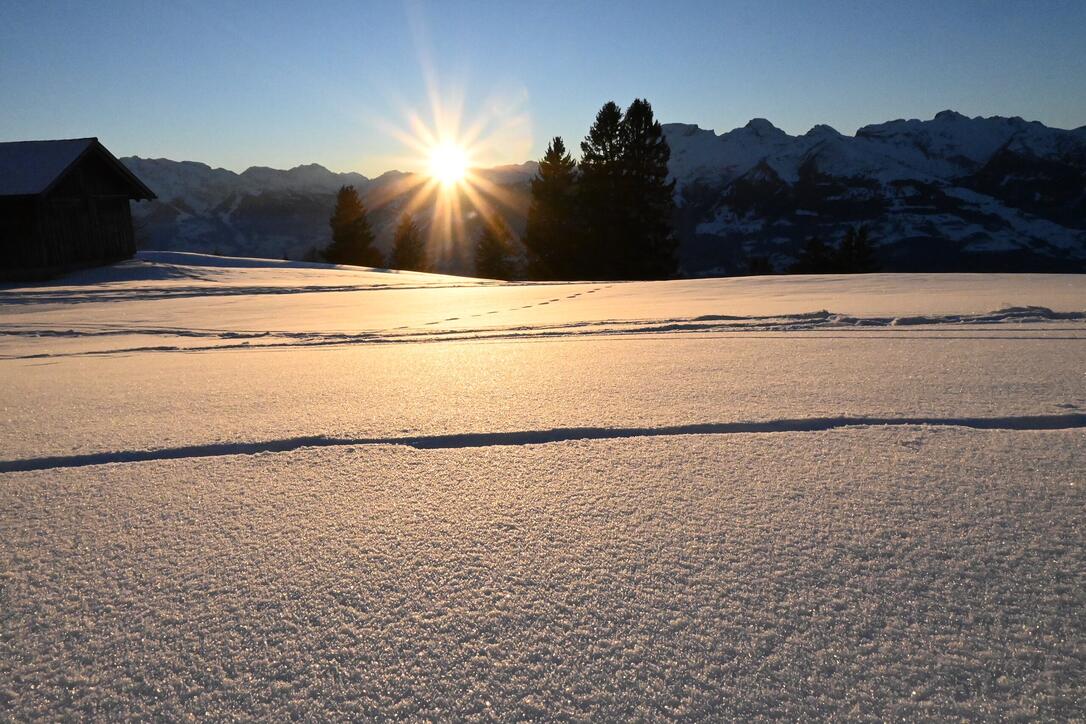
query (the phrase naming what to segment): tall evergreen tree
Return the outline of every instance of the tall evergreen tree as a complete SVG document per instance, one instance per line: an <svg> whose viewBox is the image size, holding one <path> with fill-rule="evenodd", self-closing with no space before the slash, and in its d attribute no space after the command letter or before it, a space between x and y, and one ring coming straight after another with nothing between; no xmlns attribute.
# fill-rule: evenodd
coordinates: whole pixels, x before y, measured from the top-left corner
<svg viewBox="0 0 1086 724"><path fill-rule="evenodd" d="M430 271L430 266L426 251L425 244L421 231L411 215L405 213L401 217L394 233L393 249L391 253L390 266L396 269L419 271Z"/></svg>
<svg viewBox="0 0 1086 724"><path fill-rule="evenodd" d="M577 186L576 163L567 152L562 137L554 137L550 143L544 156L539 163L537 175L531 180L531 201L527 216L527 223L524 242L529 254L529 274L536 279L572 279L578 276L577 251L580 238L575 206Z"/></svg>
<svg viewBox="0 0 1086 724"><path fill-rule="evenodd" d="M512 243L512 234L507 225L498 217L485 219L478 237L475 248L475 264L477 277L506 280L513 278L516 273L515 250Z"/></svg>
<svg viewBox="0 0 1086 724"><path fill-rule="evenodd" d="M374 235L368 221L366 210L355 188L349 185L341 187L337 195L335 207L330 220L332 235L332 242L325 250L324 255L326 260L333 263L364 266L381 267L384 263L381 253L374 246Z"/></svg>
<svg viewBox="0 0 1086 724"><path fill-rule="evenodd" d="M622 274L616 262L622 252L623 210L628 200L623 197L622 168L624 146L623 113L616 103L609 101L598 112L586 138L582 141L580 210L579 217L584 236L575 258L579 276L591 278L621 278Z"/></svg>
<svg viewBox="0 0 1086 724"><path fill-rule="evenodd" d="M624 114L615 103L609 102L602 107L582 146L579 219L586 235L582 245L581 276L618 279L667 278L677 270L677 244L672 227L675 210L673 197L674 183L668 181L669 147L660 125L654 118L651 106L645 99L635 99Z"/></svg>
<svg viewBox="0 0 1086 724"><path fill-rule="evenodd" d="M677 242L673 230L675 180L668 181L670 150L659 122L655 120L651 106L647 100L636 98L626 111L622 126L622 178L624 247L617 261L617 267L624 278L666 278L675 274Z"/></svg>

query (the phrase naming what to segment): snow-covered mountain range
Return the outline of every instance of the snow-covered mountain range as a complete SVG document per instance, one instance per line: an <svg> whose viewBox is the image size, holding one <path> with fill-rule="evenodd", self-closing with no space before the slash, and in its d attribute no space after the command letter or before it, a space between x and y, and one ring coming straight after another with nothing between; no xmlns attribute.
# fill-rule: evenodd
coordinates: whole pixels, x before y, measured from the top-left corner
<svg viewBox="0 0 1086 724"><path fill-rule="evenodd" d="M138 245L143 248L257 257L303 259L330 242L329 219L339 187L352 184L364 196L379 247L389 250L395 224L422 184L416 175L392 170L372 180L358 173L335 173L315 163L284 170L253 166L240 174L195 162L127 157L120 160L155 191L159 200L132 205ZM535 162L480 170L476 173L488 181L487 188L500 188L500 198L493 200L492 208L522 226L526 211L528 180L535 172ZM468 245L458 245L439 257L443 271L469 272ZM423 227L429 227L436 210L433 193L413 211ZM465 213L465 235L473 235L479 221L467 198L460 201Z"/></svg>
<svg viewBox="0 0 1086 724"><path fill-rule="evenodd" d="M985 269L1082 270L1086 259L1086 126L1069 132L1016 118L971 118L946 110L929 121L899 120L865 127L849 138L826 126L817 126L801 136L791 136L762 118L722 135L690 125L672 124L665 126L672 153L671 167L681 205L684 266L692 271L739 270L752 255L766 257L779 268L789 264L798 244L814 234L833 244L850 224L868 223L884 269L973 270Z"/></svg>
<svg viewBox="0 0 1086 724"><path fill-rule="evenodd" d="M865 127L848 137L822 124L799 136L789 135L762 118L722 134L683 123L663 126L672 151L670 169L676 183L683 272L691 275L742 272L753 257L767 258L778 270L789 266L803 241L814 234L833 245L850 225L869 224L880 264L886 270L1086 270L1086 127L1064 131L1016 118L971 118L946 110L928 121L900 120ZM314 164L283 171L256 167L239 174L197 163L133 157L121 159L157 193L160 200L132 207L143 245L154 248L296 258L328 242L328 219L337 188L352 183L366 198L381 247L390 245L392 228L418 182L412 175L392 171L372 180L355 173L338 174ZM494 203L515 230L522 230L528 180L535 172L534 162L480 171L501 193ZM467 271L468 259L462 254L444 259L445 271ZM418 213L424 226L432 220L433 204L423 204Z"/></svg>

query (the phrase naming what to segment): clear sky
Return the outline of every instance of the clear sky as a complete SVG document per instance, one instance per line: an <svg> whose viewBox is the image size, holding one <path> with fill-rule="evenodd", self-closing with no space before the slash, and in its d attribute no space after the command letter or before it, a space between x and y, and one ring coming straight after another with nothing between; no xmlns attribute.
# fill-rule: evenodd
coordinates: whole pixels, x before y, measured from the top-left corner
<svg viewBox="0 0 1086 724"><path fill-rule="evenodd" d="M862 125L902 117L929 117L948 107L970 115L1017 115L1067 129L1086 124L1086 0L771 0L527 2L412 1L262 2L0 0L0 140L97 136L116 154L198 160L239 171L253 164L283 168L309 162L373 175L394 167L409 169L423 165L394 129L408 129L412 111L433 127L431 95L439 96L448 116L459 98L464 125L482 124L481 164L519 162L540 156L550 135L563 135L574 149L603 101L648 97L662 122L689 122L721 132L763 116L792 134L824 122L850 134Z"/></svg>

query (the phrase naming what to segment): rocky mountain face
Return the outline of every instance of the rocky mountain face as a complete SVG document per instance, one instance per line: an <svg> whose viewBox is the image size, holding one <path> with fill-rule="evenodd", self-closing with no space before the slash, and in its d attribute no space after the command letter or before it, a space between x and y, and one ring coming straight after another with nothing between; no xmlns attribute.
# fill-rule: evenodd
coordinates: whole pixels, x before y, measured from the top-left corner
<svg viewBox="0 0 1086 724"><path fill-rule="evenodd" d="M868 224L881 269L901 271L1086 271L1086 126L1069 132L1016 118L970 118L946 110L928 121L900 120L864 127L851 137L821 125L794 137L761 118L722 135L686 123L663 126L672 151L670 170L675 180L682 273L692 276L743 273L753 259L768 260L778 271L788 268L805 240L816 235L832 247L851 225ZM362 193L381 247L387 251L397 218L409 206L440 248L431 250L445 272L470 272L470 242L480 222L475 200L481 195L489 208L503 215L516 233L522 231L534 162L479 171L479 193L458 195L464 224L449 241L439 194L418 195L423 178L393 171L372 180L354 173L338 174L314 164L284 171L255 167L239 174L198 163L132 157L121 160L158 194L159 200L132 205L138 238L144 247L237 255L300 258L329 243L328 221L337 188L350 183Z"/></svg>
<svg viewBox="0 0 1086 724"><path fill-rule="evenodd" d="M866 223L875 243L878 263L883 270L974 271L1086 271L1086 127L1067 132L1017 118L969 118L946 110L929 121L901 120L865 127L849 138L826 126L816 126L802 136L791 136L761 118L721 135L686 124L664 125L672 152L671 171L676 180L683 268L690 274L741 273L753 257L768 259L779 271L789 267L803 241L815 235L830 245L838 244L848 227Z"/></svg>

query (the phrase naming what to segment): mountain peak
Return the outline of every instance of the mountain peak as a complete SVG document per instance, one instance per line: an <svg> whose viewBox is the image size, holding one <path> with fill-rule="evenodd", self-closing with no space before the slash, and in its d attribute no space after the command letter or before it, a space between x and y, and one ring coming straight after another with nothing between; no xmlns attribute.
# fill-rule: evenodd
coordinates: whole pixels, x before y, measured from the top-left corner
<svg viewBox="0 0 1086 724"><path fill-rule="evenodd" d="M956 121L969 120L968 117L953 110L948 109L937 113L932 120L941 121Z"/></svg>
<svg viewBox="0 0 1086 724"><path fill-rule="evenodd" d="M744 128L749 129L760 135L783 134L784 132L779 129L766 119L762 118L753 118L746 124Z"/></svg>
<svg viewBox="0 0 1086 724"><path fill-rule="evenodd" d="M701 129L699 125L695 124L679 123L670 123L662 124L666 134L686 137L693 136L700 133L714 133L711 130Z"/></svg>
<svg viewBox="0 0 1086 724"><path fill-rule="evenodd" d="M825 124L818 124L814 126L804 135L809 138L828 137L838 137L842 135L837 130L830 126Z"/></svg>

